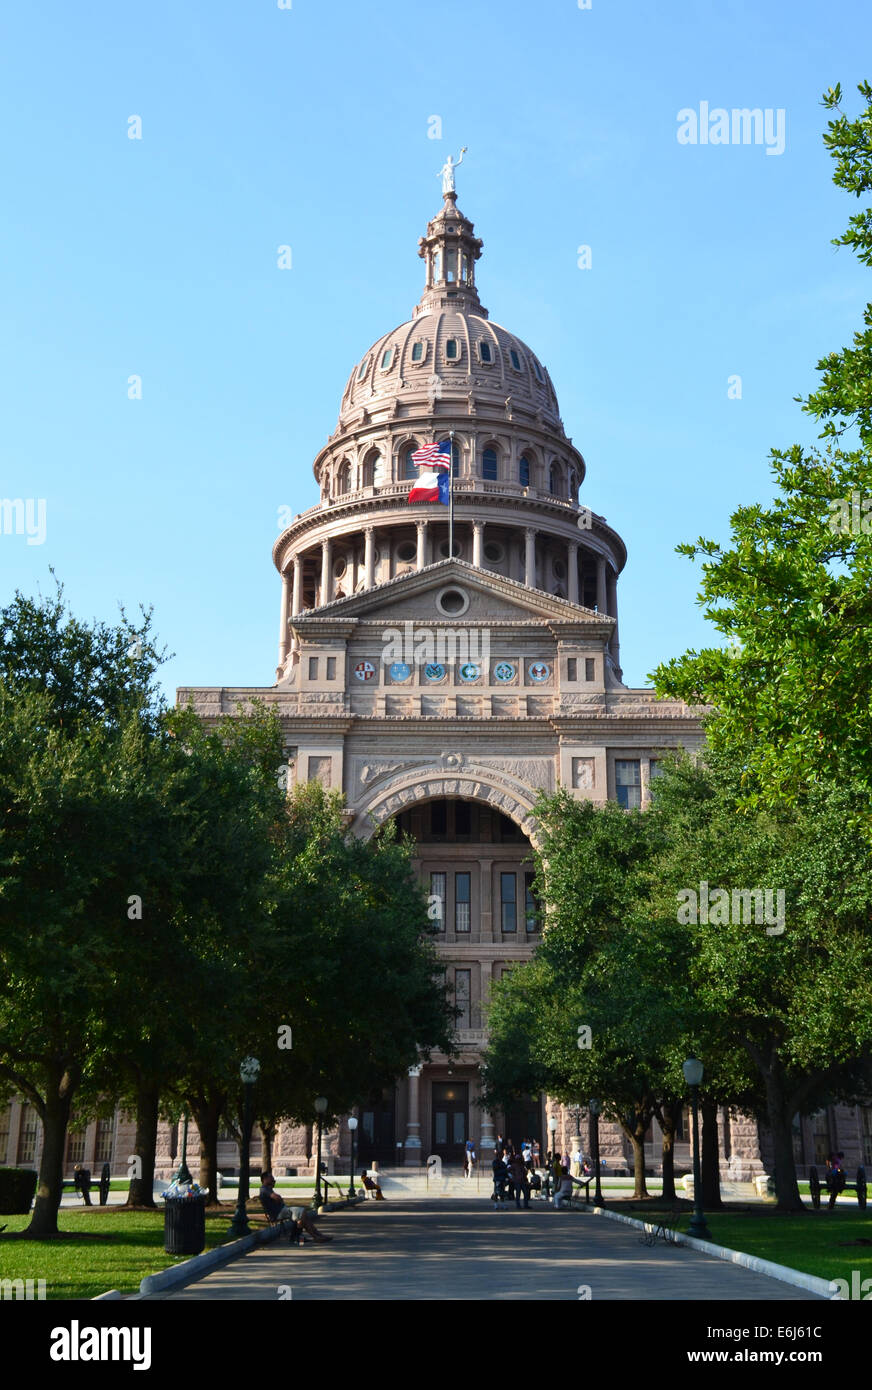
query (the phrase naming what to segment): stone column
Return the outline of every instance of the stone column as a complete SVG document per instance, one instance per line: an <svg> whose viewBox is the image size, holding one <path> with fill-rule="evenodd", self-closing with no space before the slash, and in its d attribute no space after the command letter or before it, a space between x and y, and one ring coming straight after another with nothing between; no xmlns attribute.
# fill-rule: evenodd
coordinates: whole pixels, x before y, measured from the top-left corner
<svg viewBox="0 0 872 1390"><path fill-rule="evenodd" d="M364 528L365 542L364 567L365 575L365 589L371 589L374 585L374 529L371 525Z"/></svg>
<svg viewBox="0 0 872 1390"><path fill-rule="evenodd" d="M578 565L579 543L568 543L568 600L577 604L579 600L579 576Z"/></svg>
<svg viewBox="0 0 872 1390"><path fill-rule="evenodd" d="M597 586L596 590L597 596L597 609L600 614L605 614L607 610L606 562L603 557L598 557L597 562Z"/></svg>
<svg viewBox="0 0 872 1390"><path fill-rule="evenodd" d="M474 567L481 568L482 564L483 523L480 521L473 521L473 543L472 562Z"/></svg>
<svg viewBox="0 0 872 1390"><path fill-rule="evenodd" d="M417 531L417 552L416 567L418 571L424 568L428 562L427 559L427 543L428 523L424 520L420 520L416 523Z"/></svg>
<svg viewBox="0 0 872 1390"><path fill-rule="evenodd" d="M525 528L525 586L530 587L536 587L535 560L535 532L533 528Z"/></svg>
<svg viewBox="0 0 872 1390"><path fill-rule="evenodd" d="M409 1079L407 1133L404 1145L404 1163L421 1166L420 1113L419 1080L422 1070L422 1063L408 1069Z"/></svg>
<svg viewBox="0 0 872 1390"><path fill-rule="evenodd" d="M321 606L328 603L331 597L331 565L332 543L330 538L323 538L322 544L321 580L320 601Z"/></svg>
<svg viewBox="0 0 872 1390"><path fill-rule="evenodd" d="M282 591L280 613L279 651L278 664L282 666L287 656L289 640L288 625L290 594L290 580L286 571L282 576Z"/></svg>
<svg viewBox="0 0 872 1390"><path fill-rule="evenodd" d="M615 668L620 668L619 653L619 642L617 618L618 614L617 589L617 574L609 569L608 578L608 607L609 615L613 616L616 620L610 645L610 649Z"/></svg>
<svg viewBox="0 0 872 1390"><path fill-rule="evenodd" d="M292 615L295 616L299 614L302 608L302 557L298 554L294 559L293 587L292 606Z"/></svg>

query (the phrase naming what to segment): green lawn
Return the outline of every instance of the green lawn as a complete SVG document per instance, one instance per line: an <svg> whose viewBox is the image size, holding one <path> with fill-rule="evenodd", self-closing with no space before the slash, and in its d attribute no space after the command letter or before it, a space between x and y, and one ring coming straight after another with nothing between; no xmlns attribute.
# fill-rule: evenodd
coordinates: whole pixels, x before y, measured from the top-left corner
<svg viewBox="0 0 872 1390"><path fill-rule="evenodd" d="M6 1232L0 1235L0 1278L46 1280L46 1299L87 1299L114 1288L123 1294L137 1292L142 1277L182 1262L186 1257L167 1256L163 1248L163 1212L129 1211L109 1208L87 1211L62 1208L58 1218L63 1237L27 1241L7 1238L11 1232L25 1230L30 1216L0 1216L0 1226L6 1224ZM206 1215L206 1249L227 1243L227 1233L234 1209L232 1203L220 1210L209 1210ZM256 1218L260 1207L252 1203L249 1215Z"/></svg>
<svg viewBox="0 0 872 1390"><path fill-rule="evenodd" d="M804 1213L788 1214L776 1212L773 1205L729 1203L722 1212L707 1214L707 1221L715 1243L827 1279L844 1278L851 1284L851 1271L859 1270L861 1280L872 1277L872 1245L842 1244L860 1239L872 1241L872 1209L860 1214L856 1205L837 1207L832 1213L825 1210L814 1211L809 1204ZM652 1203L615 1202L615 1209L644 1219L663 1207L657 1200ZM687 1233L693 1204L688 1201L677 1224L679 1232Z"/></svg>

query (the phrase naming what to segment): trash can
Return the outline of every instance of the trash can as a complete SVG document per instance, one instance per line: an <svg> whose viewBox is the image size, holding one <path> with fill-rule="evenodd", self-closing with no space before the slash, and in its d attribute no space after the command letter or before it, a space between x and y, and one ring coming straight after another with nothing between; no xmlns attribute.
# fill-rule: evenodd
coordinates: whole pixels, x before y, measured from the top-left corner
<svg viewBox="0 0 872 1390"><path fill-rule="evenodd" d="M167 1254L192 1256L200 1254L205 1246L205 1194L194 1194L183 1197L165 1196L165 1250Z"/></svg>

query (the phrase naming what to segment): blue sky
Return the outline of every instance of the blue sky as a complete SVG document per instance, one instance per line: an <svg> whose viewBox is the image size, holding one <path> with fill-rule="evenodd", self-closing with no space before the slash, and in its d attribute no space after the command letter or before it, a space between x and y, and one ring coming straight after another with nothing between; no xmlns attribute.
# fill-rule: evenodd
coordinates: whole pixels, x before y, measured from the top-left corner
<svg viewBox="0 0 872 1390"><path fill-rule="evenodd" d="M566 428L589 464L583 498L625 537L630 559L620 583L622 655L626 682L640 685L658 661L711 639L696 605L697 573L673 546L704 533L724 540L733 507L769 496L768 450L816 435L792 398L813 386L817 358L849 341L869 296L868 271L832 244L855 207L832 183L820 92L841 80L847 112L856 112L872 26L863 3L659 3L558 0L365 5L346 0L262 0L72 6L53 2L6 9L1 31L3 336L0 345L0 496L46 498L46 543L0 535L0 601L46 584L53 565L77 614L114 620L119 606L154 605L156 628L175 657L164 670L165 687L273 683L281 586L269 556L281 505L299 511L318 500L310 463L334 426L349 370L375 338L408 317L422 287L416 240L440 204L439 166L466 144L457 200L486 242L477 285L492 317L519 334L550 367ZM677 112L700 105L784 109L787 147L777 156L758 145L679 145ZM276 268L281 244L292 246L293 269ZM128 400L128 377L142 377L142 400ZM730 375L741 375L742 400L727 399ZM591 246L592 269L578 269L577 247ZM430 116L441 116L443 139L428 139ZM142 140L127 138L132 115L142 118Z"/></svg>

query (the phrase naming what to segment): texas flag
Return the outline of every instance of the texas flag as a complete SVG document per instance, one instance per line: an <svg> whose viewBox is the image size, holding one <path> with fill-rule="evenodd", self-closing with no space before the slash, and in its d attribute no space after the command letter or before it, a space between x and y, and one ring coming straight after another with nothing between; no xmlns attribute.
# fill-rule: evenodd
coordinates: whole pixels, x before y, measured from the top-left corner
<svg viewBox="0 0 872 1390"><path fill-rule="evenodd" d="M424 446L412 454L412 462L422 469L417 480L408 494L408 503L438 502L449 506L451 446L450 440L445 440L440 443L435 442Z"/></svg>

